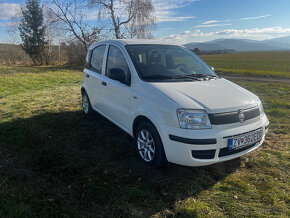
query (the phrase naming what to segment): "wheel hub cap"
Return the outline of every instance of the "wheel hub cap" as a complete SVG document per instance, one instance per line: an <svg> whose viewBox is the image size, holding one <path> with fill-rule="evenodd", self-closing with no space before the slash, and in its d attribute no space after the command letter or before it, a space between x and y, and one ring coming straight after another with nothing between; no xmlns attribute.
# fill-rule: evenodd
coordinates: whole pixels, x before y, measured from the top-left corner
<svg viewBox="0 0 290 218"><path fill-rule="evenodd" d="M82 103L82 106L85 113L88 113L89 109L89 103L88 99L86 95L83 95L82 101L83 99Z"/></svg>
<svg viewBox="0 0 290 218"><path fill-rule="evenodd" d="M155 151L155 146L153 138L149 132L147 130L143 129L140 131L139 131L137 139L138 150L140 155L144 161L145 160L147 162L152 161L154 157Z"/></svg>

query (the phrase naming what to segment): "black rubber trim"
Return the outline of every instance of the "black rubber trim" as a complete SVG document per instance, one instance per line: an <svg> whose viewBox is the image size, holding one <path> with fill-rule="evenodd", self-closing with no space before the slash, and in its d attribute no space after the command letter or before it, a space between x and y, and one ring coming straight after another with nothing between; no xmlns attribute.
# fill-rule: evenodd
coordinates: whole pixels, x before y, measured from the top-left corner
<svg viewBox="0 0 290 218"><path fill-rule="evenodd" d="M228 147L222 148L221 148L218 156L221 157L222 157L235 154L239 153L248 149L255 146L257 143L261 143L259 142L261 141L257 142L253 144L243 147L243 148L231 151L230 151Z"/></svg>
<svg viewBox="0 0 290 218"><path fill-rule="evenodd" d="M269 128L269 124L271 123L269 123L265 126L265 130L267 130Z"/></svg>
<svg viewBox="0 0 290 218"><path fill-rule="evenodd" d="M229 138L230 138L243 135L246 134L256 131L262 129L262 127L261 127L257 129L256 129L246 132L241 133L239 134L228 136L223 137L224 139Z"/></svg>
<svg viewBox="0 0 290 218"><path fill-rule="evenodd" d="M192 150L192 157L198 159L213 159L215 155L216 150L214 149L210 150Z"/></svg>
<svg viewBox="0 0 290 218"><path fill-rule="evenodd" d="M218 141L214 138L208 139L193 139L185 138L173 135L170 134L169 137L171 140L183 143L190 144L216 144L217 142Z"/></svg>
<svg viewBox="0 0 290 218"><path fill-rule="evenodd" d="M208 114L210 121L212 125L219 125L235 123L240 122L239 115L239 111L234 111L232 112L221 113L213 114ZM245 120L244 121L252 119L259 116L260 114L260 112L259 107L255 107L243 110L242 110L245 116Z"/></svg>

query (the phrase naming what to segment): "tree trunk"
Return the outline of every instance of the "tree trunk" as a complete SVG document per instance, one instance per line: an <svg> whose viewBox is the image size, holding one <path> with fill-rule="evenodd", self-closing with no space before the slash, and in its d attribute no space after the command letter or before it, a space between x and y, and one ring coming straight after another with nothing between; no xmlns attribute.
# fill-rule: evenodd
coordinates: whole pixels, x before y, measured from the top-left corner
<svg viewBox="0 0 290 218"><path fill-rule="evenodd" d="M43 65L43 58L41 54L40 57L40 65Z"/></svg>
<svg viewBox="0 0 290 218"><path fill-rule="evenodd" d="M115 35L116 39L121 39L120 33L120 29L117 25L114 29L115 29Z"/></svg>
<svg viewBox="0 0 290 218"><path fill-rule="evenodd" d="M36 60L34 56L30 56L33 62L33 65L36 65Z"/></svg>

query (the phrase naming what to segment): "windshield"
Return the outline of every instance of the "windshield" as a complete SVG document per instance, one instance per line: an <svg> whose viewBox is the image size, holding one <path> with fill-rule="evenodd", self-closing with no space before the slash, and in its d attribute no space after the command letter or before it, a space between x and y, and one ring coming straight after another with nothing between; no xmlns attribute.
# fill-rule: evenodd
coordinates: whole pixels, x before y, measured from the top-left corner
<svg viewBox="0 0 290 218"><path fill-rule="evenodd" d="M189 50L179 46L167 45L127 45L126 48L133 61L137 71L141 79L145 81L184 81L216 79L217 75L199 58Z"/></svg>

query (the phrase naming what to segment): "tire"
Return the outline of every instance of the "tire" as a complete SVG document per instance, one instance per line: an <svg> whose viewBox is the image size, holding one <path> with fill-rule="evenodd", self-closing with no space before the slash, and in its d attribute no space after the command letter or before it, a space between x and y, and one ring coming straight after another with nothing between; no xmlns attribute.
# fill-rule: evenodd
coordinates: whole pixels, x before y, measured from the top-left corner
<svg viewBox="0 0 290 218"><path fill-rule="evenodd" d="M95 112L92 107L88 96L85 90L84 92L83 90L82 95L82 107L83 111L86 116L91 116L95 115Z"/></svg>
<svg viewBox="0 0 290 218"><path fill-rule="evenodd" d="M159 134L157 130L154 125L149 122L145 122L140 124L137 128L135 141L137 154L138 156L143 162L152 167L160 168L166 166L167 162L162 142Z"/></svg>

